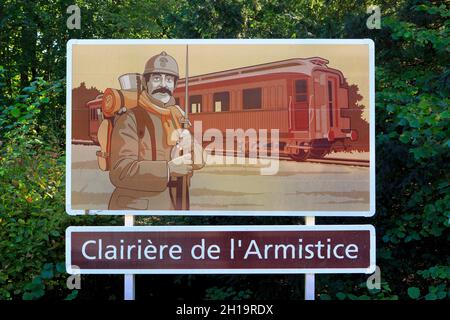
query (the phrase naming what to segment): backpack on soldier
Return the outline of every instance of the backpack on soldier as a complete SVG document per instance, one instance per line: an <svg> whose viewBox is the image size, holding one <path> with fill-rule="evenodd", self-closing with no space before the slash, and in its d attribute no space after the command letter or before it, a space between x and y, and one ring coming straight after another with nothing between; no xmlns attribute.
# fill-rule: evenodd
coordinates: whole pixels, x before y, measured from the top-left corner
<svg viewBox="0 0 450 320"><path fill-rule="evenodd" d="M151 140L152 154L152 160L156 160L156 145L155 130L153 122L151 118L145 110L137 105L137 100L132 98L136 96L136 92L112 89L107 88L102 98L101 117L101 122L97 134L97 139L101 149L96 152L99 168L103 171L107 171L111 170L111 159L112 135L116 118L125 112L132 112L135 114L137 126L137 132L139 141L144 137L145 129L149 130Z"/></svg>

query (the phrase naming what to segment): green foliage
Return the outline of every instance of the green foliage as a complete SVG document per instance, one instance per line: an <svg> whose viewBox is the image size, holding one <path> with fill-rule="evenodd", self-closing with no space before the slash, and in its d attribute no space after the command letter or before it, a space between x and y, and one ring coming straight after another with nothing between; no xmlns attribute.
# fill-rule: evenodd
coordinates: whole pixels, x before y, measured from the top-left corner
<svg viewBox="0 0 450 320"><path fill-rule="evenodd" d="M234 289L230 287L211 287L206 290L205 300L239 300L246 299L250 298L251 294L251 292L249 289L245 290L237 291Z"/></svg>
<svg viewBox="0 0 450 320"><path fill-rule="evenodd" d="M1 124L10 130L3 133L4 140L0 155L0 229L0 262L2 271L0 296L6 298L20 294L25 290L24 298L28 299L43 295L42 278L36 278L29 284L33 274L40 273L40 268L47 260L54 261L61 260L61 256L57 254L57 250L63 246L63 235L59 233L65 228L63 223L66 218L63 211L64 195L64 182L62 178L64 170L64 158L57 153L52 145L46 144L43 139L42 128L37 127L40 103L48 103L46 90L39 91L44 84L41 79L33 82L31 87L24 88L22 94L16 98L10 106L2 111ZM49 276L47 271L43 276Z"/></svg>
<svg viewBox="0 0 450 320"><path fill-rule="evenodd" d="M42 272L31 281L24 286L25 291L22 296L22 300L35 300L44 297L46 291L55 290L55 288L62 287L66 282L67 275L65 268L65 263L56 263L58 264L48 263L44 264ZM65 300L72 300L76 298L78 294L78 290L73 290L66 296Z"/></svg>
<svg viewBox="0 0 450 320"><path fill-rule="evenodd" d="M450 298L450 292L448 286L448 280L450 280L450 266L440 266L438 265L425 270L418 271L417 273L423 278L428 280L433 284L428 286L428 292L422 297L426 300L438 300L448 298ZM410 287L408 290L408 294L411 298L416 299L420 299L420 292L418 288L415 287L414 296L410 294Z"/></svg>
<svg viewBox="0 0 450 320"><path fill-rule="evenodd" d="M420 294L420 289L416 287L410 287L407 292L408 292L409 297L413 298L411 299L415 299L419 298Z"/></svg>
<svg viewBox="0 0 450 320"><path fill-rule="evenodd" d="M418 274L422 276L423 278L428 279L437 279L450 280L450 266L446 265L448 266L435 266L430 268L426 270L418 271Z"/></svg>
<svg viewBox="0 0 450 320"><path fill-rule="evenodd" d="M56 125L57 119L47 126L48 116L43 117L40 110L47 110L51 106L57 108L55 95L60 93L61 84L58 82L50 84L42 79L37 79L28 87L24 88L19 96L13 98L10 106L2 110L0 121L7 130L2 130L2 145L0 151L0 266L2 271L0 277L0 299L8 299L20 296L24 299L36 299L44 296L46 290L51 291L55 296L65 292L65 266L59 262L64 260L64 231L67 226L76 223L77 219L71 219L65 212L64 206L65 186L64 182L65 158L59 145L63 140L54 138L64 136L64 131L57 133L49 125ZM95 223L96 218L90 217L82 222ZM109 219L112 224L118 219Z"/></svg>
<svg viewBox="0 0 450 320"><path fill-rule="evenodd" d="M376 109L377 115L377 214L376 221L377 231L381 236L384 255L379 255L381 268L386 278L400 266L405 266L396 276L403 280L389 280L396 285L395 289L403 298L406 294L412 299L420 298L420 292L429 292L424 299L446 297L443 293L448 291L448 279L423 277L431 273L416 271L423 268L435 269L434 264L449 265L448 255L442 254L449 239L450 198L448 161L449 157L450 122L449 115L449 60L447 49L449 44L448 21L442 18L448 15L448 9L444 6L432 3L418 4L408 2L397 15L386 17L383 21L385 32L390 34L390 38L383 39L391 45L391 50L379 51L378 59Z"/></svg>
<svg viewBox="0 0 450 320"><path fill-rule="evenodd" d="M20 126L30 134L30 126L48 143L55 144L53 143L64 141L64 134L65 120L65 114L64 105L61 103L64 85L64 81L56 81L52 83L47 83L41 76L27 86L21 89L21 91L11 99L3 98L4 107L0 111L0 137L5 136L6 138ZM0 78L3 72L2 69L0 69Z"/></svg>
<svg viewBox="0 0 450 320"><path fill-rule="evenodd" d="M325 276L327 275L318 277L319 282L318 299L323 300L398 300L399 296L393 292L388 283L383 280L380 284L380 289L374 289L368 290L365 277L361 277L362 282L359 283L350 277L345 275L337 276ZM321 283L327 283L324 285Z"/></svg>

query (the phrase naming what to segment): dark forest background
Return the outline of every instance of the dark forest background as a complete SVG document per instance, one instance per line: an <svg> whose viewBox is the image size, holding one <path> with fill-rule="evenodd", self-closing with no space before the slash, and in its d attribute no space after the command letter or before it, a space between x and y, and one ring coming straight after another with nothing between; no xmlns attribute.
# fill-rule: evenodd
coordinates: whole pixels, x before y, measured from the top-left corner
<svg viewBox="0 0 450 320"><path fill-rule="evenodd" d="M123 217L68 216L64 209L65 179L65 79L66 43L69 39L104 38L372 38L376 47L376 126L377 214L372 218L318 218L315 223L365 223L375 225L377 232L377 263L381 271L381 288L369 290L366 286L367 275L318 275L316 281L317 299L449 299L450 258L448 253L450 206L449 171L450 127L449 93L449 8L444 1L358 1L352 0L330 1L279 0L165 1L67 1L61 0L39 1L2 0L0 4L0 299L122 299L123 276L82 276L82 290L67 290L64 263L64 229L70 225L123 225ZM159 298L182 299L303 299L303 275L147 275L137 277L137 299ZM154 217L137 219L139 224L303 224L303 218ZM69 30L66 25L68 5L78 4L81 11L81 29ZM365 25L368 18L367 7L372 4L379 5L381 12L381 29L370 29Z"/></svg>

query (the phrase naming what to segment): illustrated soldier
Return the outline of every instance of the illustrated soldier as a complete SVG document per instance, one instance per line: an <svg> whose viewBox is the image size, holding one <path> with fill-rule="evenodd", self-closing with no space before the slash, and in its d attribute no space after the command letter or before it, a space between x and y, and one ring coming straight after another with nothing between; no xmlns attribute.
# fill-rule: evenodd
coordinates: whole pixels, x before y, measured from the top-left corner
<svg viewBox="0 0 450 320"><path fill-rule="evenodd" d="M109 210L158 210L189 209L189 183L193 171L204 167L204 154L199 144L193 142L192 136L186 128L189 123L183 110L176 105L173 95L179 76L178 64L174 58L164 52L152 57L146 62L144 71L142 75L142 92L138 92L137 106L131 109L124 108L116 118L111 137L111 157L110 180L116 188L111 197L109 205ZM201 154L199 163L194 163L193 149ZM192 151L182 153L183 148ZM192 145L194 148L185 148Z"/></svg>

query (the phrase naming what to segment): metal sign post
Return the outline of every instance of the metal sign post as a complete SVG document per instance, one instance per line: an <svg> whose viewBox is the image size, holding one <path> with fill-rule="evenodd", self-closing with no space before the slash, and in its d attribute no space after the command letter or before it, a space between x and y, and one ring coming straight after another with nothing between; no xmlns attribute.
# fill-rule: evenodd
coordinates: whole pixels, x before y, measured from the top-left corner
<svg viewBox="0 0 450 320"><path fill-rule="evenodd" d="M315 300L315 274L313 273L308 273L310 274L305 274L305 300ZM306 217L305 218L305 225L311 226L315 225L315 217L313 216L308 216Z"/></svg>
<svg viewBox="0 0 450 320"><path fill-rule="evenodd" d="M125 274L124 277L124 300L135 300L135 274ZM126 227L130 227L134 226L134 215L126 215L124 216L125 222L124 226L125 225Z"/></svg>

